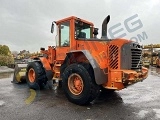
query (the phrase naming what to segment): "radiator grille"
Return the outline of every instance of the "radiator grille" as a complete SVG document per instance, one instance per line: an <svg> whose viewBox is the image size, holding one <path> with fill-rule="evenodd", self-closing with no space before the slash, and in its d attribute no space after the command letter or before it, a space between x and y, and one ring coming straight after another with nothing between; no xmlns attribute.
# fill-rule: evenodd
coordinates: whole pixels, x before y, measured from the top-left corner
<svg viewBox="0 0 160 120"><path fill-rule="evenodd" d="M142 67L142 63L141 59L142 49L136 48L132 49L131 50L131 58L132 60L131 65L131 69L141 69Z"/></svg>
<svg viewBox="0 0 160 120"><path fill-rule="evenodd" d="M111 69L118 69L118 47L115 45L110 45L109 48L109 64Z"/></svg>

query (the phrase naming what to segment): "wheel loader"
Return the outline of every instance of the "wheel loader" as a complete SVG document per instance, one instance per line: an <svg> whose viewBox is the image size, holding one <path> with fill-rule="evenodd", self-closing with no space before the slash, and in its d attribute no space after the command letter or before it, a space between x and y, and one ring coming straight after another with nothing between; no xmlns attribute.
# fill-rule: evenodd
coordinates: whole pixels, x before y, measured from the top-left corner
<svg viewBox="0 0 160 120"><path fill-rule="evenodd" d="M39 48L43 56L33 58L32 61L27 63L25 77L29 88L37 90L44 88L48 80L58 81L62 83L62 87L66 96L70 102L80 105L86 105L92 101L98 96L101 91L110 91L121 90L133 84L143 80L147 78L148 74L148 69L142 66L142 60L141 62L142 54L142 46L136 42L129 40L117 38L118 39L108 39L107 34L107 25L110 20L109 14L104 20L102 24L102 34L100 38L97 37L98 33L98 28L95 27L93 23L83 19L73 16L68 17L57 21L52 22L51 33L55 32L54 31L55 24L57 29L56 46L48 46L47 50L44 48Z"/></svg>

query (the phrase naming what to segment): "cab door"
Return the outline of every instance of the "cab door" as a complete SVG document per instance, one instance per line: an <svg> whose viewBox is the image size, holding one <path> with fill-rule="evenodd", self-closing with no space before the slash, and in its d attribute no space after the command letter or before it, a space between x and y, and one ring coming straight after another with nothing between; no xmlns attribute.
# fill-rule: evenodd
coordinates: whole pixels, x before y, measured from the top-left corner
<svg viewBox="0 0 160 120"><path fill-rule="evenodd" d="M64 60L67 52L70 50L71 36L70 37L71 33L71 25L70 20L66 21L65 21L59 24L58 27L58 38L56 42L56 60Z"/></svg>

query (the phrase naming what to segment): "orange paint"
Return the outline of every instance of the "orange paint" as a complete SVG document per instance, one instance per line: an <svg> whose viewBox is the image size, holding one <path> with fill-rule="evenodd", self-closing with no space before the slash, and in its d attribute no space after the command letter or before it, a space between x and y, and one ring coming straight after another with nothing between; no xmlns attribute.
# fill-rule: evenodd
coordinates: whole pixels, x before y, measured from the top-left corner
<svg viewBox="0 0 160 120"><path fill-rule="evenodd" d="M48 60L44 57L40 57L41 63L42 61L43 67L47 70L51 70L51 67Z"/></svg>
<svg viewBox="0 0 160 120"><path fill-rule="evenodd" d="M28 73L28 77L30 82L32 83L35 82L35 78L36 80L35 75L36 77L34 69L32 68L31 68Z"/></svg>

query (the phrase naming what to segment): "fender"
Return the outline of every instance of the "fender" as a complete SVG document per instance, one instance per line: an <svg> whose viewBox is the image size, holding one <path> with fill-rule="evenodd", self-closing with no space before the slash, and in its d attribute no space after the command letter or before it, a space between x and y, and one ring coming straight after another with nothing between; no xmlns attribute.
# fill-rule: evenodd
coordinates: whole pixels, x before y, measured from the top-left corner
<svg viewBox="0 0 160 120"><path fill-rule="evenodd" d="M68 64L70 58L72 55L73 54L79 53L79 52L83 53L83 54L88 60L88 62L89 60L94 72L95 82L99 85L106 83L108 81L108 77L105 73L104 70L100 69L100 67L96 60L94 59L88 50L74 50L76 51L71 51L68 53L67 54L65 59L61 67L61 74L62 74L64 70L69 64L69 62Z"/></svg>
<svg viewBox="0 0 160 120"><path fill-rule="evenodd" d="M50 80L52 80L53 76L53 74L49 61L44 57L40 57L39 59L41 62L45 70L47 79Z"/></svg>

